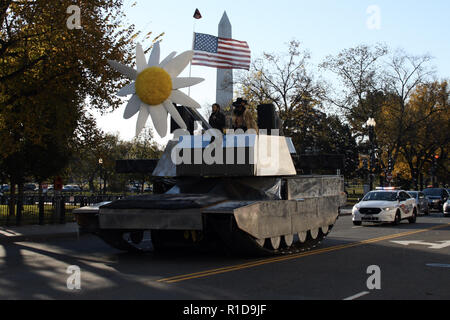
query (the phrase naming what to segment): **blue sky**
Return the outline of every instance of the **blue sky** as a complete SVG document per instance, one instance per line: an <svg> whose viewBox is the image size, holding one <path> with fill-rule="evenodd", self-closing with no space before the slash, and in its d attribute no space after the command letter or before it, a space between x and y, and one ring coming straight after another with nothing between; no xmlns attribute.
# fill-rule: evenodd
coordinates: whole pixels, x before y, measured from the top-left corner
<svg viewBox="0 0 450 320"><path fill-rule="evenodd" d="M195 31L217 35L218 24L225 10L233 26L233 39L247 41L252 51L252 59L259 57L264 52L284 52L287 48L286 43L293 39L299 40L305 48L311 52L313 65L317 65L328 55L337 53L343 49L362 44L386 43L391 49L403 48L407 53L418 55L427 53L433 56L438 78L450 78L450 0L438 0L422 1L416 0L377 1L355 0L320 0L316 1L294 0L239 0L220 1L212 0L175 0L169 1L137 0L124 0L124 9L129 21L145 34L152 31L154 35L165 32L164 40L161 44L162 55L167 55L173 51L183 52L192 48L192 34L195 22ZM215 103L216 70L211 68L193 66L192 76L206 78L204 82L191 90L191 96L204 106ZM107 132L120 132L121 139L133 139L136 119L124 120L122 116L126 103L122 108L109 115L98 117L99 126ZM367 22L370 17L366 10L371 6L377 6L380 11L380 29L368 29ZM192 17L197 7L201 12L204 19L196 20ZM151 44L148 40L142 42L146 48ZM188 76L189 72L188 67L183 75ZM147 126L152 127L150 119Z"/></svg>

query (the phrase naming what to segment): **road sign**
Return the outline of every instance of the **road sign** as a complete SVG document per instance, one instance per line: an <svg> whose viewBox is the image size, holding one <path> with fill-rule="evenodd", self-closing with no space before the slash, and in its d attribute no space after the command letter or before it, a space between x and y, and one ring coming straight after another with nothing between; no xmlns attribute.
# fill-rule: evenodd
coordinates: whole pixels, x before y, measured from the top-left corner
<svg viewBox="0 0 450 320"><path fill-rule="evenodd" d="M392 241L390 242L406 246L413 245L421 245L428 246L430 250L431 249L436 249L434 250L442 249L448 247L450 247L450 241L438 241L438 243L433 243L425 242L421 240L416 240L418 241Z"/></svg>

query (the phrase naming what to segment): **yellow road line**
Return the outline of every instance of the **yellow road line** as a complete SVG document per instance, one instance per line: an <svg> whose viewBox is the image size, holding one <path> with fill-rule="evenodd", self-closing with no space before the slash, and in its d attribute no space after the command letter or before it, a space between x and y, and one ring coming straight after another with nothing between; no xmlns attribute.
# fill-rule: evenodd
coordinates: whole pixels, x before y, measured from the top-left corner
<svg viewBox="0 0 450 320"><path fill-rule="evenodd" d="M343 245L339 245L331 247L284 256L275 257L232 266L224 267L188 274L171 277L158 280L158 282L173 283L220 274L254 267L272 263L287 261L318 254L332 252L349 248L383 241L407 236L419 233L445 228L450 226L450 222L449 224L436 226L430 228L400 233L376 238L365 240Z"/></svg>

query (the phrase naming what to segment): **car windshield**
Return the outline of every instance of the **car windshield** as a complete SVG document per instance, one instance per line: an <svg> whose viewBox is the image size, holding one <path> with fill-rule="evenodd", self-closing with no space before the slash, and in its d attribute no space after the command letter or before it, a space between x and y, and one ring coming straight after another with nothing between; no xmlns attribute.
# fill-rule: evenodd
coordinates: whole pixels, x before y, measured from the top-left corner
<svg viewBox="0 0 450 320"><path fill-rule="evenodd" d="M397 195L397 193L393 192L370 192L364 197L362 201L396 201Z"/></svg>
<svg viewBox="0 0 450 320"><path fill-rule="evenodd" d="M426 195L429 196L433 196L440 197L442 193L441 189L426 189L422 192Z"/></svg>
<svg viewBox="0 0 450 320"><path fill-rule="evenodd" d="M412 191L408 191L408 195L409 193L412 197L417 198L418 196L418 192Z"/></svg>

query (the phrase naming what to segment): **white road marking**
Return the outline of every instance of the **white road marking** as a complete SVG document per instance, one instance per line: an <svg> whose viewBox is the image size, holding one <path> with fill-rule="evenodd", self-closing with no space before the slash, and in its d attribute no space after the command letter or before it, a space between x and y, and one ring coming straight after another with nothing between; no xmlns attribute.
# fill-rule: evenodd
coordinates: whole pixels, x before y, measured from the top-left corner
<svg viewBox="0 0 450 320"><path fill-rule="evenodd" d="M413 245L420 245L429 246L429 249L436 249L434 250L442 249L448 247L450 247L450 242L449 240L445 241L438 241L438 243L433 243L425 242L421 240L416 240L418 241L392 241L390 242L406 246Z"/></svg>
<svg viewBox="0 0 450 320"><path fill-rule="evenodd" d="M450 264L428 264L425 266L431 267L446 268L450 268Z"/></svg>
<svg viewBox="0 0 450 320"><path fill-rule="evenodd" d="M362 297L367 295L371 293L367 291L365 291L360 293L359 293L350 297L343 299L345 301L355 300Z"/></svg>

